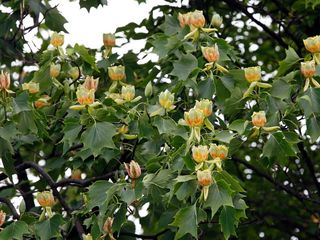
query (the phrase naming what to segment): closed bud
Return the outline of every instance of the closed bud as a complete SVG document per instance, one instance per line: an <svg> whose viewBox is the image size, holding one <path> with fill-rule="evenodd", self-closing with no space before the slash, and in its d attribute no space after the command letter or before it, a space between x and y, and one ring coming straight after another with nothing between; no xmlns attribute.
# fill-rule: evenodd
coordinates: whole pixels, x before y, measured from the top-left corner
<svg viewBox="0 0 320 240"><path fill-rule="evenodd" d="M205 145L201 145L197 146L193 146L192 149L192 156L195 162L200 163L206 161L208 158L209 150L208 152L208 147Z"/></svg>
<svg viewBox="0 0 320 240"><path fill-rule="evenodd" d="M119 81L125 79L126 75L125 74L125 67L120 65L118 66L108 67L108 74L111 80L115 81Z"/></svg>
<svg viewBox="0 0 320 240"><path fill-rule="evenodd" d="M39 206L46 207L51 207L55 204L54 197L51 191L43 191L38 193L36 198L38 202L41 205Z"/></svg>
<svg viewBox="0 0 320 240"><path fill-rule="evenodd" d="M179 13L178 16L179 23L182 28L187 25L190 25L190 13L183 14Z"/></svg>
<svg viewBox="0 0 320 240"><path fill-rule="evenodd" d="M78 79L80 75L80 71L78 67L72 67L68 72L69 76L74 80Z"/></svg>
<svg viewBox="0 0 320 240"><path fill-rule="evenodd" d="M77 101L82 105L89 105L93 103L95 99L95 93L93 89L89 90L84 87L85 86L80 85L77 89L76 93L77 97Z"/></svg>
<svg viewBox="0 0 320 240"><path fill-rule="evenodd" d="M212 26L216 28L220 28L221 25L223 21L222 17L218 14L216 13L214 13L212 17L211 22Z"/></svg>
<svg viewBox="0 0 320 240"><path fill-rule="evenodd" d="M84 235L86 234L82 234L82 239L85 240L93 240L92 236L90 235L92 234L87 233L89 234Z"/></svg>
<svg viewBox="0 0 320 240"><path fill-rule="evenodd" d="M77 169L73 170L71 175L71 179L80 180L81 180L81 172L82 174L81 170Z"/></svg>
<svg viewBox="0 0 320 240"><path fill-rule="evenodd" d="M164 90L166 91L160 93L159 96L159 103L163 108L167 110L171 110L175 108L174 104L173 106L174 100L174 94L167 90Z"/></svg>
<svg viewBox="0 0 320 240"><path fill-rule="evenodd" d="M50 67L50 77L54 77L55 78L59 76L61 68L61 65L59 64L51 64Z"/></svg>
<svg viewBox="0 0 320 240"><path fill-rule="evenodd" d="M228 154L228 147L227 147L224 145L222 145L210 144L210 146L209 150L210 154L213 159L218 158L220 158L222 160L226 159Z"/></svg>
<svg viewBox="0 0 320 240"><path fill-rule="evenodd" d="M254 112L252 115L252 124L257 127L264 127L267 121L266 116L264 111L260 111L258 112Z"/></svg>
<svg viewBox="0 0 320 240"><path fill-rule="evenodd" d="M125 167L128 174L131 179L136 179L140 177L141 173L141 169L139 164L133 160L128 164L129 163L125 163Z"/></svg>
<svg viewBox="0 0 320 240"><path fill-rule="evenodd" d="M88 90L93 90L95 92L97 90L99 81L99 78L95 79L94 80L93 76L87 76L84 83L83 84L84 87Z"/></svg>
<svg viewBox="0 0 320 240"><path fill-rule="evenodd" d="M111 233L112 235L112 229L113 221L114 219L110 217L108 217L105 222L103 226L104 233L105 232L109 234Z"/></svg>
<svg viewBox="0 0 320 240"><path fill-rule="evenodd" d="M30 82L22 84L22 89L25 90L30 91L28 92L34 94L39 92L40 88L39 90L39 83L34 82L30 81Z"/></svg>
<svg viewBox="0 0 320 240"><path fill-rule="evenodd" d="M190 23L193 27L197 28L201 28L204 27L205 23L205 18L202 11L196 10L194 12L190 12Z"/></svg>
<svg viewBox="0 0 320 240"><path fill-rule="evenodd" d="M203 113L200 109L194 108L193 108L188 111L190 112L185 112L184 115L184 119L189 127L199 127L203 125L204 119L205 117Z"/></svg>
<svg viewBox="0 0 320 240"><path fill-rule="evenodd" d="M127 86L122 86L121 93L121 97L126 101L130 101L134 99L135 95L135 87L132 85L125 85Z"/></svg>
<svg viewBox="0 0 320 240"><path fill-rule="evenodd" d="M211 176L211 171L208 169L202 171L200 170L197 171L197 176L198 184L203 187L209 186L213 183L212 174Z"/></svg>
<svg viewBox="0 0 320 240"><path fill-rule="evenodd" d="M114 47L115 45L115 35L111 33L104 33L103 36L103 42L105 47Z"/></svg>
<svg viewBox="0 0 320 240"><path fill-rule="evenodd" d="M148 81L150 82L146 85L145 90L145 96L147 97L151 97L153 93L152 81Z"/></svg>
<svg viewBox="0 0 320 240"><path fill-rule="evenodd" d="M127 125L122 125L119 129L118 127L118 131L120 134L124 134L128 133L129 129Z"/></svg>
<svg viewBox="0 0 320 240"><path fill-rule="evenodd" d="M5 223L6 215L6 213L4 211L0 210L0 227Z"/></svg>
<svg viewBox="0 0 320 240"><path fill-rule="evenodd" d="M252 82L256 82L260 80L261 78L261 70L260 66L255 66L257 67L249 67L244 69L245 77L247 81L251 83Z"/></svg>
<svg viewBox="0 0 320 240"><path fill-rule="evenodd" d="M214 47L201 47L201 50L204 58L209 62L214 62L218 61L220 56L217 44L215 44Z"/></svg>
<svg viewBox="0 0 320 240"><path fill-rule="evenodd" d="M301 62L301 71L305 78L310 78L314 76L316 72L315 63L315 61L313 60L311 61Z"/></svg>
<svg viewBox="0 0 320 240"><path fill-rule="evenodd" d="M40 109L38 108L42 108L46 106L49 106L50 104L49 102L51 98L47 95L43 95L43 96L34 102L34 104L35 108Z"/></svg>
<svg viewBox="0 0 320 240"><path fill-rule="evenodd" d="M207 117L211 115L212 113L212 109L213 105L212 101L207 99L204 99L200 101L196 100L195 108L199 109L200 110L201 110L205 117Z"/></svg>
<svg viewBox="0 0 320 240"><path fill-rule="evenodd" d="M305 47L309 52L314 53L320 53L320 35L316 35L318 36L310 37L308 38L303 40Z"/></svg>
<svg viewBox="0 0 320 240"><path fill-rule="evenodd" d="M3 90L8 90L10 86L10 75L6 72L1 71L0 78L0 88L1 92Z"/></svg>
<svg viewBox="0 0 320 240"><path fill-rule="evenodd" d="M63 45L64 43L64 36L61 34L57 34L59 33L54 32L51 37L50 43L55 47L58 47Z"/></svg>

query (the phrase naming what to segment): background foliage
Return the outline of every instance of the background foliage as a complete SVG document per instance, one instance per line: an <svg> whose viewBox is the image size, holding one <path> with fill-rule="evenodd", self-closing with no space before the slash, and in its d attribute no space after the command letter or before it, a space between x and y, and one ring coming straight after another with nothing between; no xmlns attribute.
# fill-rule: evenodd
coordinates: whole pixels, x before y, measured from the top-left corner
<svg viewBox="0 0 320 240"><path fill-rule="evenodd" d="M319 209L320 199L319 168L320 90L312 87L303 93L304 79L299 70L300 61L312 59L303 46L303 39L319 34L319 2L299 0L245 1L230 0L214 1L191 1L180 9L168 6L158 6L151 11L159 9L165 14L155 19L152 14L140 24L131 23L118 29L128 39L147 39L145 50L159 54L159 61L137 64L142 55L129 52L123 56L112 54L106 59L96 59L96 53L105 49L88 49L80 45L53 49L41 31L67 32L63 25L67 21L49 1L25 0L2 1L3 5L12 9L9 13L0 12L0 66L10 73L13 80L11 88L15 93L6 98L9 107L0 109L0 153L4 168L0 176L1 182L0 200L7 217L0 235L0 239L48 239L52 238L77 239L83 233L90 233L96 239L103 234L103 224L107 216L114 217L112 230L116 239L179 239L221 239L225 238L254 239L319 239ZM177 123L184 113L194 106L196 100L213 97L213 113L209 119L216 129L214 133L207 129L202 132L205 141L229 145L229 159L224 162L223 171L212 172L216 182L211 186L207 201L200 204L197 200L200 194L194 172L195 164L187 145L190 129ZM223 25L215 35L203 33L199 41L183 40L189 29L180 27L176 13L191 11L195 9L203 10L208 24L215 10L223 17ZM139 102L120 105L104 97L111 84L107 67L120 64L126 67L126 83L136 86L136 96L143 97ZM88 74L100 79L96 97L103 105L93 110L79 112L68 109L75 104L75 90ZM241 98L249 85L245 80L242 67L261 65L264 80L273 85L271 89L260 89L248 98ZM215 44L219 47L221 65L229 69L229 74L214 72L208 74L202 71L206 62L201 53L200 46ZM57 200L52 218L39 221L41 209L35 202L35 193L51 188ZM268 126L280 126L280 130L252 138L251 114L264 109L267 115ZM149 116L157 107L159 93L167 89L175 94L176 109L162 116ZM142 176L137 180L135 190L131 188L123 164L134 159L142 166ZM24 37L32 28L37 30L36 36L44 41L37 52L23 51L29 46ZM21 90L21 84L31 81L40 83L40 92L34 95ZM34 102L44 94L51 95L50 106L35 109ZM56 83L50 76L50 63L61 63L61 72ZM68 178L65 174L66 169L80 169L83 174L82 179ZM81 1L80 6L89 9L107 3L103 1ZM135 226L129 215L139 219L144 233L140 236L135 234ZM71 67L80 68L82 75L73 82L68 73ZM150 81L153 85L153 95L147 99L143 91ZM18 211L11 205L16 196L22 196L23 200ZM116 132L123 124L128 125L130 137ZM30 16L35 25L23 28L23 19ZM25 73L26 66L37 66L39 70ZM135 33L140 26L146 26L148 33ZM147 207L147 216L140 216L142 206ZM319 80L319 66L315 78ZM19 181L13 181L14 174Z"/></svg>

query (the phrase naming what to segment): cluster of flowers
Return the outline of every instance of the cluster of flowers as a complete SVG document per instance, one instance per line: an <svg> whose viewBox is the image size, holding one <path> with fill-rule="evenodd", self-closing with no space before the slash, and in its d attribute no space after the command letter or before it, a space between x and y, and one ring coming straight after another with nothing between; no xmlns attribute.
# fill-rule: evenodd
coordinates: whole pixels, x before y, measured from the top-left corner
<svg viewBox="0 0 320 240"><path fill-rule="evenodd" d="M320 65L320 35L316 36L307 38L308 39L303 40L306 49L312 54L313 59L314 60L301 62L301 72L305 78L306 79L305 84L303 90L306 91L309 87L311 83L314 87L319 88L320 84L312 77L316 74L316 65Z"/></svg>

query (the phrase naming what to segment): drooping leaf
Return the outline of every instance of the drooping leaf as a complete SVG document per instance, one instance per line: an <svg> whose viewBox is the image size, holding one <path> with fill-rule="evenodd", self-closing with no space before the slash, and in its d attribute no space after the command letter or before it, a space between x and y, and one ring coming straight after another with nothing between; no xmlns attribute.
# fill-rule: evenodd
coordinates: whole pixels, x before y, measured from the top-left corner
<svg viewBox="0 0 320 240"><path fill-rule="evenodd" d="M45 220L39 223L35 224L35 230L36 234L40 237L41 240L46 240L58 237L61 237L60 228L60 227L64 222L64 221L61 215L57 214L55 214L52 218Z"/></svg>
<svg viewBox="0 0 320 240"><path fill-rule="evenodd" d="M300 58L293 48L289 47L286 51L286 58L284 60L280 61L278 71L277 76L282 76L295 64L300 60Z"/></svg>
<svg viewBox="0 0 320 240"><path fill-rule="evenodd" d="M237 236L236 235L235 226L237 226L237 221L235 216L236 214L236 210L233 208L228 206L224 206L221 211L219 218L219 223L221 227L221 231L222 231L226 240L228 240L231 235Z"/></svg>
<svg viewBox="0 0 320 240"><path fill-rule="evenodd" d="M81 138L83 141L85 149L86 148L90 149L96 156L100 154L100 150L105 147L108 148L115 148L112 138L117 132L116 133L116 128L113 124L106 122L97 122L99 123L95 123L91 126L82 134Z"/></svg>
<svg viewBox="0 0 320 240"><path fill-rule="evenodd" d="M0 239L8 239L23 240L23 235L29 233L28 226L24 221L17 221L15 222L14 222L5 228L0 232Z"/></svg>
<svg viewBox="0 0 320 240"><path fill-rule="evenodd" d="M52 30L58 32L63 31L67 33L68 33L66 29L64 28L64 24L68 22L67 21L64 16L62 16L56 8L54 8L49 10L48 10L46 14L45 15L45 22L48 27Z"/></svg>
<svg viewBox="0 0 320 240"><path fill-rule="evenodd" d="M173 63L174 68L171 74L178 77L178 80L186 80L187 78L193 70L197 67L198 63L197 59L191 54L189 53L187 54L181 54L181 55L178 60Z"/></svg>
<svg viewBox="0 0 320 240"><path fill-rule="evenodd" d="M179 228L175 236L175 239L179 239L183 237L185 235L189 233L190 234L195 238L197 239L197 216L196 205L195 205L180 209L176 214L174 218L174 221L169 225L174 226Z"/></svg>

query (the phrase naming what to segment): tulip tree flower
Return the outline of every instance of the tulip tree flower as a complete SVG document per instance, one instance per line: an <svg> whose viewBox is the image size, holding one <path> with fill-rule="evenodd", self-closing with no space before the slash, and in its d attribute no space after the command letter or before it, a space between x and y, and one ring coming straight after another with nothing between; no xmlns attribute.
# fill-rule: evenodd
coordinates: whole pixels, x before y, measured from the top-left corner
<svg viewBox="0 0 320 240"><path fill-rule="evenodd" d="M205 170L198 170L197 173L197 177L198 183L202 188L201 193L202 198L203 196L204 201L206 201L208 197L209 189L210 185L214 182L213 181L211 170L207 169Z"/></svg>
<svg viewBox="0 0 320 240"><path fill-rule="evenodd" d="M261 80L261 70L260 66L256 66L254 67L249 67L244 69L244 74L245 78L250 84L249 88L246 91L243 96L243 98L245 98L249 96L253 91L255 87L266 88L271 88L272 86L271 84L263 83L259 80Z"/></svg>
<svg viewBox="0 0 320 240"><path fill-rule="evenodd" d="M304 91L305 91L309 88L310 84L310 83L315 86L313 87L319 88L320 86L320 84L312 77L316 74L316 70L315 61L313 60L311 61L309 61L301 62L301 72L305 78L305 84L303 90Z"/></svg>

